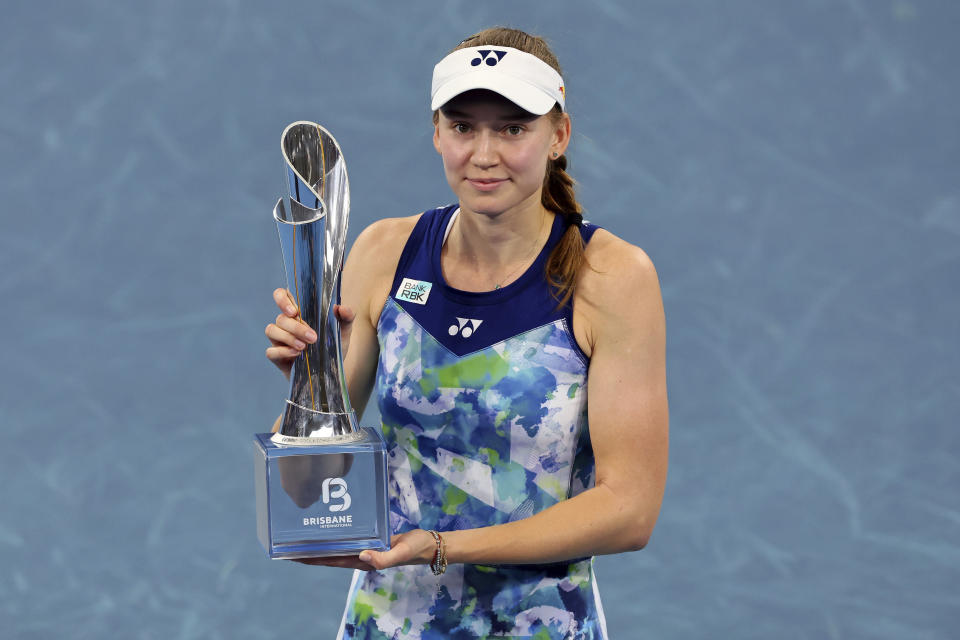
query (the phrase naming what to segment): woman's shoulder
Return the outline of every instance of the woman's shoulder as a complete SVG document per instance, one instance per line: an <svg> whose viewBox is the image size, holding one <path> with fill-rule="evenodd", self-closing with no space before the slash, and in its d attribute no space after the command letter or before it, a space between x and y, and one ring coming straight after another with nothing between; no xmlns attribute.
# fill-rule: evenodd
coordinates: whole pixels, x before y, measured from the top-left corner
<svg viewBox="0 0 960 640"><path fill-rule="evenodd" d="M363 229L356 239L349 255L355 260L360 260L365 264L375 264L384 267L389 267L392 260L394 268L410 235L423 214L417 214L411 216L379 219Z"/></svg>
<svg viewBox="0 0 960 640"><path fill-rule="evenodd" d="M422 214L412 216L380 219L367 226L357 237L348 255L343 271L343 299L345 304L355 309L366 309L374 326L379 311L388 295L395 271L399 262L405 245Z"/></svg>
<svg viewBox="0 0 960 640"><path fill-rule="evenodd" d="M418 232L419 236L436 232L436 226L446 220L451 212L457 208L454 204L443 207L429 209L419 214L403 217L382 218L372 223L359 234L351 250L351 254L355 253L365 261L374 261L380 266L393 272L408 241L419 223L423 222L422 229Z"/></svg>
<svg viewBox="0 0 960 640"><path fill-rule="evenodd" d="M401 217L383 218L375 221L363 229L356 239L355 248L368 249L385 249L392 245L400 244L401 248L423 214Z"/></svg>
<svg viewBox="0 0 960 640"><path fill-rule="evenodd" d="M381 219L374 222L363 229L354 242L350 250L344 267L347 277L357 274L364 282L372 278L377 279L387 274L392 276L407 241L422 213L413 216Z"/></svg>
<svg viewBox="0 0 960 640"><path fill-rule="evenodd" d="M652 260L644 250L603 229L597 229L585 248L586 263L579 273L574 296L574 329L578 341L586 354L590 355L601 337L645 330L641 327L646 324L648 331L655 324L662 324L662 301L658 276Z"/></svg>
<svg viewBox="0 0 960 640"><path fill-rule="evenodd" d="M592 292L615 300L616 296L636 288L645 289L657 283L657 274L652 259L643 249L602 228L597 228L586 245L584 254L587 264L582 270L578 289L583 287L586 293Z"/></svg>

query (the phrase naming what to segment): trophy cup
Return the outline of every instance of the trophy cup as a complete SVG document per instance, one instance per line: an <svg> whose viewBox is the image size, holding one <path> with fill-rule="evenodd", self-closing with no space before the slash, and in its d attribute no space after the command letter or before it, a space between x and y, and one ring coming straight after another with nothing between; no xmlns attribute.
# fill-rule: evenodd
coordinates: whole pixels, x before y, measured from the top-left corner
<svg viewBox="0 0 960 640"><path fill-rule="evenodd" d="M288 288L300 310L300 319L316 331L319 340L307 346L292 365L290 392L278 432L255 434L255 481L258 538L272 559L358 554L363 549L389 550L386 480L386 447L380 432L359 426L349 400L343 368L339 324L333 309L338 298L349 211L349 187L345 163L339 146L330 133L315 123L300 121L290 125L283 132L281 142L289 200L279 199L273 213L279 234Z"/></svg>

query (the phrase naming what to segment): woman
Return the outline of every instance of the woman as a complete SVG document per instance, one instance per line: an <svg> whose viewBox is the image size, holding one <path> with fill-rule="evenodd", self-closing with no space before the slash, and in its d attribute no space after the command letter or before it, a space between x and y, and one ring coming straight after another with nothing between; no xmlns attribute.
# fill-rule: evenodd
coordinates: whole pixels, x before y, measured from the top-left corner
<svg viewBox="0 0 960 640"><path fill-rule="evenodd" d="M390 552L365 551L354 558L314 559L310 563L357 568L341 628L343 638L447 638L470 637L606 638L590 556L644 548L658 516L666 476L668 432L663 311L656 272L644 251L584 221L565 170L571 127L559 65L543 40L518 31L496 27L469 37L435 67L433 82L434 144L458 204L407 218L383 219L360 233L343 269L341 319L351 329L344 363L352 403L359 414L375 388L389 450L391 524L395 532ZM285 290L273 293L282 313L267 328L268 358L289 375L290 363L316 334L301 324Z"/></svg>

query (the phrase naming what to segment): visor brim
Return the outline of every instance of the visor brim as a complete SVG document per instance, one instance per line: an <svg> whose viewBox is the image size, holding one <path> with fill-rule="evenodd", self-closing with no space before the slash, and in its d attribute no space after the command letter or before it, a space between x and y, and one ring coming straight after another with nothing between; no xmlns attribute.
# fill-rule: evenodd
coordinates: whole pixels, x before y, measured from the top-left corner
<svg viewBox="0 0 960 640"><path fill-rule="evenodd" d="M466 74L452 79L438 88L431 101L431 110L435 111L457 96L470 90L483 89L497 93L528 112L537 115L544 115L551 110L557 101L538 87L523 80L501 75L492 78L489 73L481 72Z"/></svg>

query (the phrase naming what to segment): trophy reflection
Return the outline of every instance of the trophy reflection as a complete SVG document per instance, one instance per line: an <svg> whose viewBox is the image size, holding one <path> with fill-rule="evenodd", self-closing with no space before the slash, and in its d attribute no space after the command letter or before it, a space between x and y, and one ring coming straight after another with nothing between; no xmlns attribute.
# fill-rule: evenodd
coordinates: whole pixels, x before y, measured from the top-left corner
<svg viewBox="0 0 960 640"><path fill-rule="evenodd" d="M317 123L295 122L284 130L281 141L289 200L279 199L273 213L278 230L289 292L300 310L300 320L315 330L319 339L306 347L292 365L290 393L277 434L262 433L255 435L255 472L258 537L271 558L296 558L355 554L364 549L384 550L389 548L387 513L385 444L379 431L360 427L349 401L343 368L339 324L333 309L338 298L349 211L349 185L344 161L337 141Z"/></svg>

